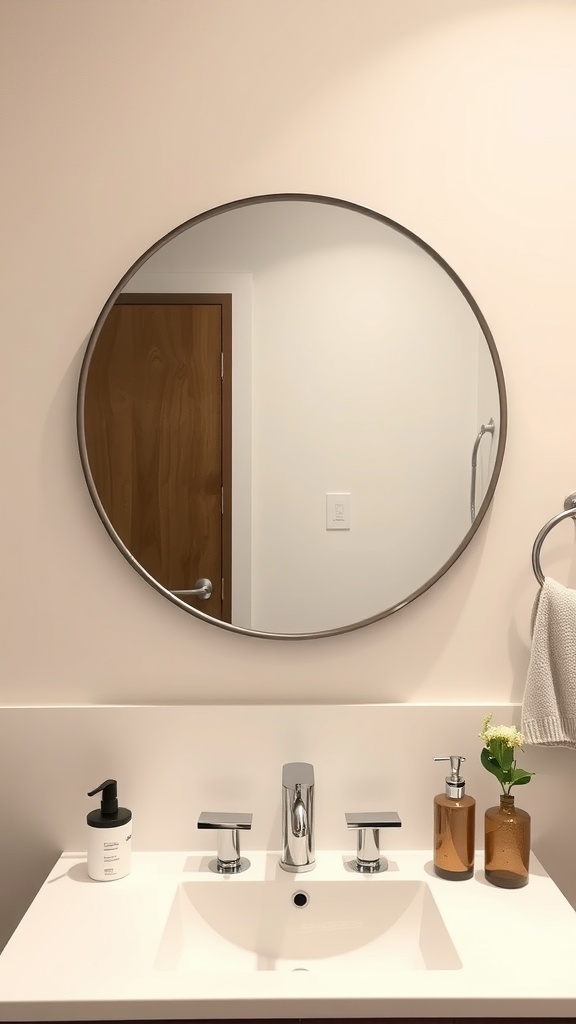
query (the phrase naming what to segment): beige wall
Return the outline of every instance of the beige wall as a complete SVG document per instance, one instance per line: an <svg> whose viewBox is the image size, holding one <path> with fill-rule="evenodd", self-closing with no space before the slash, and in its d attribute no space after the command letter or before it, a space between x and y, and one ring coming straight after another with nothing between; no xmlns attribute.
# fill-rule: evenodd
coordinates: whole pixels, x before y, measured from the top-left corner
<svg viewBox="0 0 576 1024"><path fill-rule="evenodd" d="M2 0L4 193L2 339L3 494L2 567L4 589L2 681L4 703L259 699L382 700L520 699L528 657L530 607L535 593L529 553L537 532L574 488L574 237L576 230L576 10L571 0L379 0L282 2L275 0ZM474 294L496 338L506 374L510 408L509 442L495 502L472 545L447 577L413 606L365 630L335 639L286 644L246 639L208 627L167 604L132 571L111 544L91 507L78 463L74 431L75 386L85 340L105 299L127 267L163 233L199 211L242 196L283 190L326 193L373 207L419 234L450 262ZM573 552L571 524L559 527L545 548L546 570L566 579Z"/></svg>
<svg viewBox="0 0 576 1024"><path fill-rule="evenodd" d="M253 0L0 0L0 71L4 115L1 339L2 491L2 702L7 705L175 702L286 701L519 701L522 696L529 652L529 615L536 588L529 557L536 533L576 487L574 396L576 373L575 315L576 157L576 5L570 0ZM420 235L450 263L474 295L494 334L506 375L510 417L508 447L493 507L468 550L440 583L406 610L363 630L336 638L291 643L244 638L207 626L166 603L133 572L109 541L90 503L77 456L74 425L75 391L84 343L106 298L128 266L163 233L204 209L244 196L282 191L324 193L374 208ZM576 549L572 523L557 528L543 551L546 572L576 585ZM573 772L573 754L564 752L557 771Z"/></svg>

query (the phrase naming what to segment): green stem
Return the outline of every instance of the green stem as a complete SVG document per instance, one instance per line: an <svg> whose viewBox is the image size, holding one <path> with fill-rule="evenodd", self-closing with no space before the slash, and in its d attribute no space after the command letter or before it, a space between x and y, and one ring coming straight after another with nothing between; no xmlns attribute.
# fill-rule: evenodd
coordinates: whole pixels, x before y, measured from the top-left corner
<svg viewBox="0 0 576 1024"><path fill-rule="evenodd" d="M511 781L507 783L501 782L504 795L509 796L511 788L514 783ZM509 770L509 774L512 775L515 769L516 765L516 759L514 759L511 765Z"/></svg>

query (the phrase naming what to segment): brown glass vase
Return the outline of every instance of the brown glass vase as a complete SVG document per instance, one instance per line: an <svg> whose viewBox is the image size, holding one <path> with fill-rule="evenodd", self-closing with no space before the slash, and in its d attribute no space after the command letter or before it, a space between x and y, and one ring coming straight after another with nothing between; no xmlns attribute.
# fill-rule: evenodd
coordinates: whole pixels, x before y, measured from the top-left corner
<svg viewBox="0 0 576 1024"><path fill-rule="evenodd" d="M530 836L530 815L525 811L515 806L514 797L510 795L500 795L500 806L489 808L485 813L485 876L488 881L497 886L507 888L518 888L527 885L529 874Z"/></svg>

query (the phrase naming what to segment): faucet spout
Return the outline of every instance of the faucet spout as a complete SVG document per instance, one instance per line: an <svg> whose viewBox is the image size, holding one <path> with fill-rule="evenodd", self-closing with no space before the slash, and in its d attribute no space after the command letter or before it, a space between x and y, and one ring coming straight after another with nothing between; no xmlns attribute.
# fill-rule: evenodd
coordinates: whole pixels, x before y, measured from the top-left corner
<svg viewBox="0 0 576 1024"><path fill-rule="evenodd" d="M311 870L315 865L314 832L314 770L311 764L299 762L291 762L283 766L282 779L282 853L279 865L285 870L292 872L302 872Z"/></svg>

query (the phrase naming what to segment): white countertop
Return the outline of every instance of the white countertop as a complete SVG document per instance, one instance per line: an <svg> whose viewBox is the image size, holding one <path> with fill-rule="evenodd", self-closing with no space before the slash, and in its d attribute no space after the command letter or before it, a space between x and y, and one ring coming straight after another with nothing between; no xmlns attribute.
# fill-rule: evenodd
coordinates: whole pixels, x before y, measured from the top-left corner
<svg viewBox="0 0 576 1024"><path fill-rule="evenodd" d="M475 878L452 883L435 877L428 851L396 851L387 872L367 877L346 870L351 854L317 851L317 866L311 874L291 875L278 870L278 854L249 851L250 871L225 879L208 871L209 856L187 852L134 853L130 876L108 883L93 882L87 874L84 854L62 854L0 958L0 1021L95 1020L354 1017L576 1017L576 913L532 855L529 885L519 890L498 889L483 880L482 853L477 854ZM396 879L427 882L462 963L461 969L392 971L383 962L381 971L288 972L207 970L158 970L158 954L178 884L198 880L215 885L244 885L270 879L295 890L306 887L306 879L340 881L345 885L385 886Z"/></svg>

